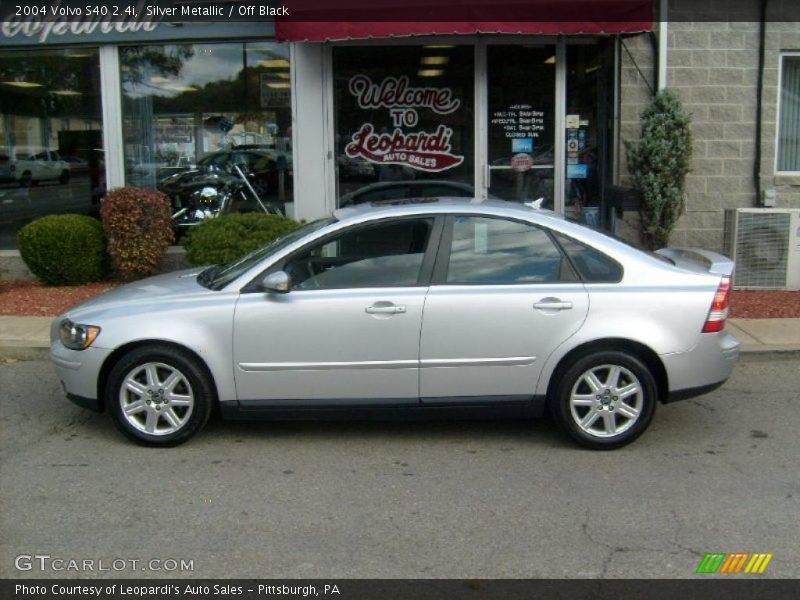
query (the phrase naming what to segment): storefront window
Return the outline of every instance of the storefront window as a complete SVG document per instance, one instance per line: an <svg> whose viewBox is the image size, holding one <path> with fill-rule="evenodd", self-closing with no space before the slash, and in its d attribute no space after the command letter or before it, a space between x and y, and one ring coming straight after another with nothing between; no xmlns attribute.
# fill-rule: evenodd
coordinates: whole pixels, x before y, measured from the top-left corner
<svg viewBox="0 0 800 600"><path fill-rule="evenodd" d="M488 86L488 134L489 194L505 199L525 202L543 199L542 206L552 208L554 187L555 71L556 54L554 45L490 45L487 50Z"/></svg>
<svg viewBox="0 0 800 600"><path fill-rule="evenodd" d="M126 184L161 188L180 206L182 193L196 185L211 172L223 172L238 177L237 165L250 185L247 190L249 201L235 205L237 211L261 210L259 200L271 210L292 213L291 99L289 45L269 42L140 46L120 48L120 57L123 94L123 123Z"/></svg>
<svg viewBox="0 0 800 600"><path fill-rule="evenodd" d="M105 172L103 146L98 49L84 47L53 50L3 50L0 54L0 248L14 248L17 230L28 223L47 214L66 213L96 214L100 199L105 191Z"/></svg>
<svg viewBox="0 0 800 600"><path fill-rule="evenodd" d="M473 46L430 45L426 46L388 46L342 47L333 49L337 197L339 206L412 197L447 196L474 196L474 50Z"/></svg>
<svg viewBox="0 0 800 600"><path fill-rule="evenodd" d="M605 190L611 178L611 114L613 87L612 67L613 63L613 48L607 41L589 44L571 45L567 47L567 110L565 122L566 132L566 161L565 214L591 225L606 227L610 226L611 208L605 200Z"/></svg>

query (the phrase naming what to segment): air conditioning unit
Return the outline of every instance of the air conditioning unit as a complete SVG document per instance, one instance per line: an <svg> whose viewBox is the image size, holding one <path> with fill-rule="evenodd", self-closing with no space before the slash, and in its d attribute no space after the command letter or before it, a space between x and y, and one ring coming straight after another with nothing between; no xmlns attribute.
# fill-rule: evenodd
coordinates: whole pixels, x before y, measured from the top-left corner
<svg viewBox="0 0 800 600"><path fill-rule="evenodd" d="M800 290L800 209L743 208L725 210L724 252L736 262L733 282L734 288Z"/></svg>

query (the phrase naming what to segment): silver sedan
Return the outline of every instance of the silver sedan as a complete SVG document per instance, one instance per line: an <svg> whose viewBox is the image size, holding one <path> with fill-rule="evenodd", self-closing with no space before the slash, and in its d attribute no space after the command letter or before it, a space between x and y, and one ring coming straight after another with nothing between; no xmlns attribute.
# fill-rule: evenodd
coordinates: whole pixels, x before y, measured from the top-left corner
<svg viewBox="0 0 800 600"><path fill-rule="evenodd" d="M88 409L109 410L118 428L131 439L151 445L174 445L199 432L216 406L228 418L317 418L344 412L352 418L422 417L500 415L535 418L548 410L567 434L578 443L594 449L612 449L633 441L650 425L657 404L704 394L729 378L739 354L739 342L724 329L733 263L707 251L667 249L653 255L546 211L512 203L458 199L424 199L380 206L366 205L339 210L332 217L310 223L234 263L162 275L118 288L69 310L53 322L51 356L69 398Z"/></svg>

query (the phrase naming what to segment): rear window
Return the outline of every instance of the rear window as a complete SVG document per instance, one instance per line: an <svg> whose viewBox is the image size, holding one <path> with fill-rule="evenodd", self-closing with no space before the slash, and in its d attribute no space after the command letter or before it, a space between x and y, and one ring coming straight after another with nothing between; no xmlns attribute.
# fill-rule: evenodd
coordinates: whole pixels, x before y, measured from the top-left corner
<svg viewBox="0 0 800 600"><path fill-rule="evenodd" d="M600 252L559 233L553 232L558 242L566 253L579 273L583 281L590 283L615 283L621 281L623 273L622 267L617 262Z"/></svg>

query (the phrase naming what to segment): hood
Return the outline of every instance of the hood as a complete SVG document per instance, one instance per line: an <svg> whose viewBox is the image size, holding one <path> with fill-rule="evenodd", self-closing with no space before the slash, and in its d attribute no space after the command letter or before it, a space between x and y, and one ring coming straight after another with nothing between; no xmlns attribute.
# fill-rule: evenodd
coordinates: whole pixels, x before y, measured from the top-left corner
<svg viewBox="0 0 800 600"><path fill-rule="evenodd" d="M198 284L197 276L204 268L196 268L173 272L152 277L121 286L97 296L70 309L63 315L74 319L79 316L90 312L95 314L109 308L130 304L138 304L162 301L216 293Z"/></svg>

